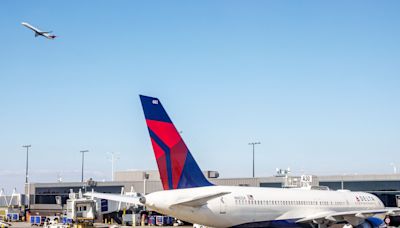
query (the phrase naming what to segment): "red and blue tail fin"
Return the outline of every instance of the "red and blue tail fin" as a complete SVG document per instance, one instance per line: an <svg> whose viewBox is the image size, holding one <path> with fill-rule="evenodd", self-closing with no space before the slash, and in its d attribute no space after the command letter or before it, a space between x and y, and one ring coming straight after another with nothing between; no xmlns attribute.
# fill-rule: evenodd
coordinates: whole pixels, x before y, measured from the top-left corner
<svg viewBox="0 0 400 228"><path fill-rule="evenodd" d="M158 166L159 171L164 190L173 189L189 188L212 185L205 177L184 142L171 120L158 99L157 98L140 95L142 105L153 148Z"/></svg>

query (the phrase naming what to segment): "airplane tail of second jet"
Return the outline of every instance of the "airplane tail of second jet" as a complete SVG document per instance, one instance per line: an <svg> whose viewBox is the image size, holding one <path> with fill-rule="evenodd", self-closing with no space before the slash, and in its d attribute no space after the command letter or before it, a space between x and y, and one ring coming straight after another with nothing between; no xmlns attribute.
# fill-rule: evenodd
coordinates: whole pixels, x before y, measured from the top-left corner
<svg viewBox="0 0 400 228"><path fill-rule="evenodd" d="M142 105L154 152L158 166L159 171L164 190L173 189L189 188L193 187L208 186L212 185L205 177L187 147L168 115L164 109L161 103L157 98L140 95Z"/></svg>

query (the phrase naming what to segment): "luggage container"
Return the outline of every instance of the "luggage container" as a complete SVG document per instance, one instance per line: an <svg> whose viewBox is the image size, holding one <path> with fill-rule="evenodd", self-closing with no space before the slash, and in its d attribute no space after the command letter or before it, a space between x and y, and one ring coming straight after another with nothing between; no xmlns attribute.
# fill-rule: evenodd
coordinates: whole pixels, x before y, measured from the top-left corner
<svg viewBox="0 0 400 228"><path fill-rule="evenodd" d="M30 216L30 222L33 227L33 225L40 226L42 225L42 217L40 216Z"/></svg>
<svg viewBox="0 0 400 228"><path fill-rule="evenodd" d="M174 218L169 216L165 216L165 225L173 225L174 219Z"/></svg>
<svg viewBox="0 0 400 228"><path fill-rule="evenodd" d="M8 213L7 216L7 220L10 221L14 222L19 221L19 214L17 213Z"/></svg>
<svg viewBox="0 0 400 228"><path fill-rule="evenodd" d="M161 226L165 225L164 224L164 216L156 216L156 225Z"/></svg>
<svg viewBox="0 0 400 228"><path fill-rule="evenodd" d="M150 225L154 225L152 226L156 225L156 217L154 216L149 216L149 219L148 224Z"/></svg>

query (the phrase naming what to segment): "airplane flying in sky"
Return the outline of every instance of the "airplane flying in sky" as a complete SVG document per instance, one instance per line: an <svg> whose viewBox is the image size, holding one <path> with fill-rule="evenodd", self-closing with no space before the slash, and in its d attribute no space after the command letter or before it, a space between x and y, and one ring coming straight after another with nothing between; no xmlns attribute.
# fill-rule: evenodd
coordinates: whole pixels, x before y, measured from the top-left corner
<svg viewBox="0 0 400 228"><path fill-rule="evenodd" d="M35 37L40 36L42 36L48 39L53 39L57 37L58 36L52 35L51 36L52 31L47 32L43 31L40 30L36 28L28 23L24 22L21 23L21 24L26 27L30 29L35 32Z"/></svg>
<svg viewBox="0 0 400 228"><path fill-rule="evenodd" d="M276 188L232 186L215 186L206 179L159 100L155 97L140 96L144 112L164 191L154 192L138 198L102 193L87 193L88 196L129 203L141 203L149 209L193 223L214 227L327 227L337 224L343 224L343 227L377 227L383 223L382 219L374 216L379 215L393 215L400 212L400 208L386 208L380 199L374 195L363 192L352 192L348 190L320 190L309 188Z"/></svg>

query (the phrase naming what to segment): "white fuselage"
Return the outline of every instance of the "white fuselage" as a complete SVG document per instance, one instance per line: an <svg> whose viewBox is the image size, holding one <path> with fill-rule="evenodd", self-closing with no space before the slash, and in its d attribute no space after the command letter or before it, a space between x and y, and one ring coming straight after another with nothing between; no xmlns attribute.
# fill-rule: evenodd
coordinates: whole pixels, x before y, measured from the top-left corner
<svg viewBox="0 0 400 228"><path fill-rule="evenodd" d="M56 37L54 36L49 34L49 32L44 32L33 26L28 23L24 22L21 23L21 24L26 27L30 29L35 32L36 35L39 36L37 35L43 36L49 39L53 39Z"/></svg>
<svg viewBox="0 0 400 228"><path fill-rule="evenodd" d="M146 195L146 206L151 209L160 213L172 216L193 223L216 227L229 227L244 224L259 222L281 220L296 220L320 213L333 212L340 212L360 210L383 209L384 205L377 197L371 194L363 192L338 191L320 190L298 189L265 188L249 187L227 186L210 186L206 187L201 187L185 189L169 190L156 192ZM208 200L203 206L195 207L180 205L172 205L183 200L207 193L211 194L220 192L229 192L228 194Z"/></svg>

